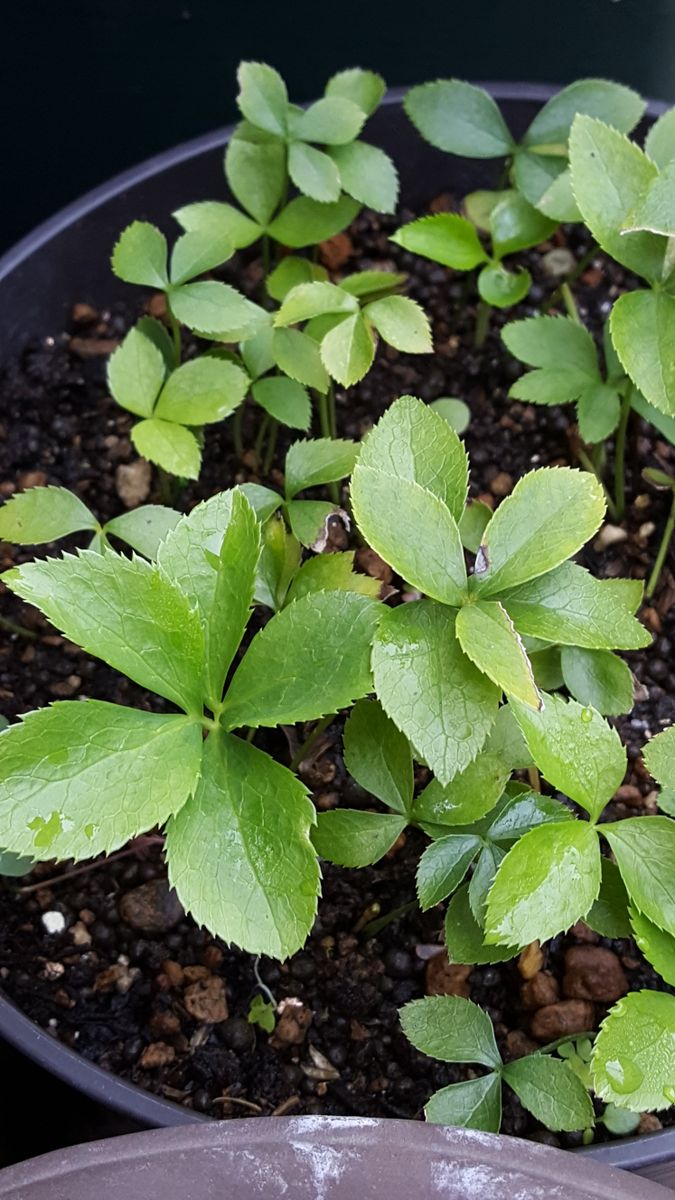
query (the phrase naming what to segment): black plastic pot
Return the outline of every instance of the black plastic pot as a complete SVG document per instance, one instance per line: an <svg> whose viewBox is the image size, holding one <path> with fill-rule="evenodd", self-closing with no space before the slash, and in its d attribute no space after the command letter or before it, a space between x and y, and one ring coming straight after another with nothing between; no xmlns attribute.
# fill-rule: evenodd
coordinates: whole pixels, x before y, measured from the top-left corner
<svg viewBox="0 0 675 1200"><path fill-rule="evenodd" d="M0 1172L0 1200L136 1200L140 1196L173 1200L276 1200L291 1196L292 1200L406 1200L410 1196L448 1200L636 1200L635 1179L617 1170L584 1161L577 1156L513 1138L410 1122L307 1117L233 1121L204 1128L144 1133L89 1144L43 1156ZM673 1193L653 1183L642 1182L639 1200L666 1200Z"/></svg>
<svg viewBox="0 0 675 1200"><path fill-rule="evenodd" d="M133 219L150 219L173 235L178 230L170 214L181 205L197 199L222 198L224 191L222 152L232 129L226 127L181 145L126 172L81 198L32 232L0 260L0 361L8 361L21 351L28 338L53 334L63 328L73 302L86 302L102 308L122 297L133 297L134 290L112 276L109 263L111 249L121 229ZM38 1064L92 1098L150 1127L204 1122L210 1120L112 1076L71 1051L23 1016L10 1002L0 996L0 1034ZM414 209L426 205L433 196L448 190L460 195L476 188L495 186L499 175L499 162L459 159L435 150L422 140L405 116L401 103L402 92L392 92L368 125L368 137L392 154L400 172L403 203ZM593 1148L583 1152L607 1162L657 1178L662 1165L675 1160L675 1128L640 1138ZM488 84L515 136L521 135L554 89L542 85ZM653 120L666 106L651 102L647 120Z"/></svg>

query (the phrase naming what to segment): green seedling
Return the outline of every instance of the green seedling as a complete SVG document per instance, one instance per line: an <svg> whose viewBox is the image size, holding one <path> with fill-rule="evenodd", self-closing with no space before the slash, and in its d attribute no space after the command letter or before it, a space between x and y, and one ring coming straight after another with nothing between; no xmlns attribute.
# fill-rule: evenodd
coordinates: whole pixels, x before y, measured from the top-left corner
<svg viewBox="0 0 675 1200"><path fill-rule="evenodd" d="M602 1024L595 1042L591 1063L594 1091L616 1109L635 1113L664 1109L675 1103L675 997L661 992L641 990L624 997L612 1008Z"/></svg>
<svg viewBox="0 0 675 1200"><path fill-rule="evenodd" d="M256 994L251 1001L247 1017L249 1023L257 1026L269 1035L273 1033L276 1025L276 1006L259 994Z"/></svg>
<svg viewBox="0 0 675 1200"><path fill-rule="evenodd" d="M110 536L117 538L146 558L155 560L159 545L180 520L182 514L161 505L144 505L116 517L102 525L83 501L68 489L56 486L30 488L6 501L0 509L0 539L18 545L39 545L53 542L77 532L88 532L92 535L88 549L101 551L110 544Z"/></svg>
<svg viewBox="0 0 675 1200"><path fill-rule="evenodd" d="M646 468L643 472L643 477L657 489L671 493L671 504L669 514L665 525L657 554L645 591L646 598L651 598L657 588L675 530L675 477L655 468Z"/></svg>

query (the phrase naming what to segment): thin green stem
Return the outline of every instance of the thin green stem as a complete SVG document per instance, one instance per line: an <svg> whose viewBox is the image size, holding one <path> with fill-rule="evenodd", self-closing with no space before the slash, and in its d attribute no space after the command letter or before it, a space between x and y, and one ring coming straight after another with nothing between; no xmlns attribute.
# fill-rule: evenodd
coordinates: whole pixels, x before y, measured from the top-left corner
<svg viewBox="0 0 675 1200"><path fill-rule="evenodd" d="M620 418L615 441L614 488L614 506L617 520L621 520L624 514L625 506L625 456L627 427L631 409L631 401L632 385L628 384L622 398Z"/></svg>
<svg viewBox="0 0 675 1200"><path fill-rule="evenodd" d="M236 410L233 419L233 440L235 452L238 459L241 459L243 454L243 425L244 403L242 402Z"/></svg>
<svg viewBox="0 0 675 1200"><path fill-rule="evenodd" d="M36 633L4 617L0 616L0 629L3 629L10 634L15 635L30 640L37 640L38 636Z"/></svg>
<svg viewBox="0 0 675 1200"><path fill-rule="evenodd" d="M582 273L597 254L599 247L594 241L591 248L585 253L565 279L564 284L571 285ZM548 298L543 306L543 312L548 312L562 297L562 283Z"/></svg>
<svg viewBox="0 0 675 1200"><path fill-rule="evenodd" d="M276 449L278 437L279 422L272 417L270 424L269 437L265 455L262 467L262 472L263 476L267 476L271 467Z"/></svg>
<svg viewBox="0 0 675 1200"><path fill-rule="evenodd" d="M573 1033L569 1033L539 1048L532 1053L539 1054L547 1054L552 1052L560 1046L570 1042L577 1042L583 1039L590 1039L592 1042L596 1036L596 1030L589 1030Z"/></svg>
<svg viewBox="0 0 675 1200"><path fill-rule="evenodd" d="M320 736L325 731L335 718L336 713L332 713L318 720L311 732L295 753L290 763L290 771L297 771L300 765L307 756Z"/></svg>
<svg viewBox="0 0 675 1200"><path fill-rule="evenodd" d="M666 524L657 555L649 579L646 589L646 597L650 599L656 590L665 561L669 546L675 530L675 490L674 488L672 503L670 513Z"/></svg>
<svg viewBox="0 0 675 1200"><path fill-rule="evenodd" d="M167 299L167 314L169 319L174 351L174 364L177 368L181 363L182 347L181 329L180 322L175 318Z"/></svg>
<svg viewBox="0 0 675 1200"><path fill-rule="evenodd" d="M270 421L269 415L265 413L262 418L258 430L254 445L254 454L256 463L259 465L263 443L265 438Z"/></svg>
<svg viewBox="0 0 675 1200"><path fill-rule="evenodd" d="M474 341L474 348L479 349L483 346L486 338L489 326L491 312L491 308L484 299L480 301L477 308Z"/></svg>
<svg viewBox="0 0 675 1200"><path fill-rule="evenodd" d="M600 474L599 469L595 462L583 447L579 446L576 450L576 456L579 462L585 470L594 475L603 489L607 508L613 520L619 519L616 509L614 501L603 481Z"/></svg>
<svg viewBox="0 0 675 1200"><path fill-rule="evenodd" d="M327 394L316 390L315 397L321 435L325 438L331 439L331 426Z"/></svg>
<svg viewBox="0 0 675 1200"><path fill-rule="evenodd" d="M579 314L576 302L569 283L566 282L561 285L560 290L561 297L568 315L576 324L582 325L583 323Z"/></svg>
<svg viewBox="0 0 675 1200"><path fill-rule="evenodd" d="M333 439L337 439L337 420L336 411L335 388L334 381L330 379L327 397L328 411L328 419L331 432L330 435Z"/></svg>

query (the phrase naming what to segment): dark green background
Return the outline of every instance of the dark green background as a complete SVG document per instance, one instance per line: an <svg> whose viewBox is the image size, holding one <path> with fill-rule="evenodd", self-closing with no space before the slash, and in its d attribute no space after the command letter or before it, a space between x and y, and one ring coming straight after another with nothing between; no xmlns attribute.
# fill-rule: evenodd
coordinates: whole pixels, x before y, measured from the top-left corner
<svg viewBox="0 0 675 1200"><path fill-rule="evenodd" d="M3 65L0 74L3 120L2 245L6 245L84 191L147 156L233 119L236 65L243 56L272 62L284 73L294 100L312 99L332 72L347 65L370 66L382 72L390 84L406 85L439 76L565 82L583 75L603 75L634 85L644 93L675 102L675 0L425 0L414 0L406 5L364 0L278 0L274 3L219 0L56 0L6 0L2 19Z"/></svg>

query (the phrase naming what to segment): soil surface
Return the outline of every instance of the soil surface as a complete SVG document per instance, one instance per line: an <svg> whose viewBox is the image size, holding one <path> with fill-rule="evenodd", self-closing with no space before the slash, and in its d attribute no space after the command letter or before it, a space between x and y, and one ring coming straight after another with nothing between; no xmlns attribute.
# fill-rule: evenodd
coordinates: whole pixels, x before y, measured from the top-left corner
<svg viewBox="0 0 675 1200"><path fill-rule="evenodd" d="M168 891L158 838L143 839L124 853L59 879L65 868L43 863L29 878L0 884L0 979L5 990L31 1018L86 1057L156 1093L217 1117L279 1113L418 1117L432 1090L481 1071L431 1061L410 1048L399 1027L397 1008L429 991L469 996L490 1012L504 1058L516 1057L567 1033L596 1029L609 1006L628 989L664 986L630 941L603 940L581 924L539 950L535 945L511 963L482 967L449 967L442 952L442 908L421 915L414 904L414 872L424 838L409 832L380 864L358 872L326 866L319 916L306 948L282 966L233 950L194 925ZM466 441L472 465L471 493L496 506L523 473L535 466L576 463L573 409L535 408L508 400L508 388L521 369L500 343L499 328L506 320L540 311L559 283L548 274L551 249L567 251L579 262L589 249L582 230L560 231L552 241L520 257L535 279L529 298L515 310L495 315L483 349L474 350L475 296L465 277L405 254L387 238L411 213L389 219L363 214L349 231L322 246L322 258L335 277L369 266L409 270L409 291L433 318L435 356L407 356L382 346L368 378L337 400L338 434L359 439L399 394L461 397L472 410ZM105 520L138 503L161 500L157 476L137 461L128 435L132 418L113 403L105 387L105 359L139 313L121 310L97 312L76 304L70 328L29 347L0 380L0 496L46 482L71 487ZM3 591L0 636L0 712L9 719L58 698L94 697L161 711L165 705L60 637L40 616ZM640 615L655 637L651 649L625 655L636 678L636 707L615 722L628 749L629 773L607 815L617 818L655 811L654 791L639 755L647 738L675 720L675 565L672 552L657 591ZM667 498L645 485L640 474L647 465L675 470L675 449L633 416L627 470L627 509L622 526L607 525L579 558L596 575L646 578L666 520ZM302 772L320 810L340 805L368 807L373 803L345 774L339 720L317 742ZM203 473L176 501L185 510L220 489L257 476L250 449L239 462L232 445L232 422L207 429ZM635 282L599 253L584 269L574 288L582 316L597 337L614 298ZM506 1087L503 1131L567 1146L578 1144L581 1136L542 1131ZM283 1007L273 1036L246 1021L252 998L267 992ZM253 295L261 277L256 262L234 261L224 274ZM390 603L401 602L400 582L367 553L359 564L393 587ZM284 762L294 751L281 732L257 735ZM0 544L0 569L32 557L33 553ZM251 405L244 417L244 445L251 447L260 412ZM276 483L290 437L281 437L268 482ZM661 1128L659 1118L645 1116L639 1131ZM371 923L400 909L405 910L378 930ZM75 536L59 543L58 550L87 543ZM438 197L434 210L453 204L450 197ZM339 548L351 544L340 526Z"/></svg>

